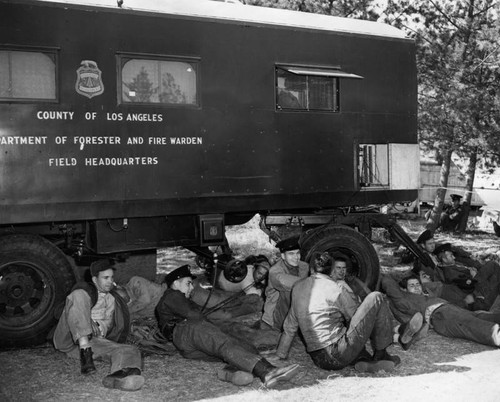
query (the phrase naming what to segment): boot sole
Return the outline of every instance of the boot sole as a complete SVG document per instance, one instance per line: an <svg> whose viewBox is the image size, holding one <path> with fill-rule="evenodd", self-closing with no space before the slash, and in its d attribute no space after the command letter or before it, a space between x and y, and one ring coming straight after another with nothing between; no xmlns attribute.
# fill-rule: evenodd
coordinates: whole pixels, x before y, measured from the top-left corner
<svg viewBox="0 0 500 402"><path fill-rule="evenodd" d="M272 388L280 382L288 381L295 376L298 372L300 367L298 364L295 364L290 367L290 369L265 382L264 386L268 388Z"/></svg>
<svg viewBox="0 0 500 402"><path fill-rule="evenodd" d="M145 380L143 376L139 375L130 375L123 378L117 378L108 376L103 379L103 385L107 388L117 389L125 391L135 391L140 389L144 384Z"/></svg>
<svg viewBox="0 0 500 402"><path fill-rule="evenodd" d="M423 324L423 317L421 313L416 313L411 319L408 324L405 330L401 336L400 338L400 342L404 344L407 344L412 341L413 336L420 330Z"/></svg>
<svg viewBox="0 0 500 402"><path fill-rule="evenodd" d="M356 363L355 366L356 371L361 372L370 373L374 373L380 371L384 371L388 372L393 371L395 367L395 363L393 361L385 360L381 360L377 361L361 361Z"/></svg>

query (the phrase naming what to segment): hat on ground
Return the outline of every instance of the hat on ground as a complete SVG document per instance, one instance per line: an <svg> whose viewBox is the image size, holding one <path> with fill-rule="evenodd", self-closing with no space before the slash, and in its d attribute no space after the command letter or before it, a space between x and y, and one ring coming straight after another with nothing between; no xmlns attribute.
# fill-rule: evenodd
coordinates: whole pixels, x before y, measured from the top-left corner
<svg viewBox="0 0 500 402"><path fill-rule="evenodd" d="M450 197L453 200L451 201L456 201L456 200L460 201L463 197L461 195L455 194L451 194Z"/></svg>
<svg viewBox="0 0 500 402"><path fill-rule="evenodd" d="M106 258L107 259L98 260L93 262L90 266L90 272L92 277L97 277L99 273L106 270L111 269L115 270L114 264L111 260Z"/></svg>
<svg viewBox="0 0 500 402"><path fill-rule="evenodd" d="M165 282L169 288L172 284L172 283L179 279L187 277L194 279L197 277L191 274L189 267L190 266L186 264L174 270L167 275L165 277Z"/></svg>
<svg viewBox="0 0 500 402"><path fill-rule="evenodd" d="M451 245L450 243L447 243L440 245L435 248L434 253L436 255L438 255L446 251L452 251Z"/></svg>
<svg viewBox="0 0 500 402"><path fill-rule="evenodd" d="M433 238L433 234L431 230L428 229L421 233L417 240L417 244L422 244L429 240Z"/></svg>
<svg viewBox="0 0 500 402"><path fill-rule="evenodd" d="M300 236L297 235L280 241L276 244L276 246L280 251L282 253L288 251L296 250L300 249L299 240Z"/></svg>

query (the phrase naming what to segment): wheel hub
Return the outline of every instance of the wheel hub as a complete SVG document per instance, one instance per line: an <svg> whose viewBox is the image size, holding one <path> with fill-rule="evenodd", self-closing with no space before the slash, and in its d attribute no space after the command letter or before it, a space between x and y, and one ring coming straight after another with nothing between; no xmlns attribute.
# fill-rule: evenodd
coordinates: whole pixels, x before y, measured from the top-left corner
<svg viewBox="0 0 500 402"><path fill-rule="evenodd" d="M39 306L43 298L45 285L41 276L30 264L19 262L0 267L0 314L6 317L16 317L29 314Z"/></svg>

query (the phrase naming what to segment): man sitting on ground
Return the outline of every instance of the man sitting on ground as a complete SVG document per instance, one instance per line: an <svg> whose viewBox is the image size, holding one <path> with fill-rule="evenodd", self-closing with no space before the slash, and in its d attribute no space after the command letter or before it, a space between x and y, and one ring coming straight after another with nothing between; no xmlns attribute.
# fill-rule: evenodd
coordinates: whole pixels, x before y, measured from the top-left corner
<svg viewBox="0 0 500 402"><path fill-rule="evenodd" d="M218 371L218 378L224 381L229 381L236 385L247 385L253 382L253 376L259 377L266 387L271 388L279 382L288 380L297 374L299 366L295 364L280 368L276 367L260 356L254 346L228 335L204 317L200 306L190 300L190 296L193 290L193 279L188 266L184 265L168 274L165 279L168 288L165 292L156 309L160 328L165 336L172 339L175 346L184 358L212 361L224 360L230 366Z"/></svg>
<svg viewBox="0 0 500 402"><path fill-rule="evenodd" d="M452 201L452 204L446 206L441 214L440 219L440 225L444 231L453 231L457 230L464 215L463 207L460 203L462 196L455 194L451 194L450 197Z"/></svg>
<svg viewBox="0 0 500 402"><path fill-rule="evenodd" d="M272 266L269 272L268 284L266 289L265 296L264 312L262 318L263 328L270 327L280 331L282 330L282 326L290 307L290 295L292 287L297 281L308 276L309 272L308 264L300 260L300 254L299 235L282 240L275 245L280 251L282 259Z"/></svg>
<svg viewBox="0 0 500 402"><path fill-rule="evenodd" d="M103 378L103 385L108 388L114 388L127 391L134 391L140 389L144 383L144 379L141 373L142 361L140 352L135 346L122 344L126 341L129 329L129 315L124 301L114 290L114 269L108 260L101 260L93 263L90 268L93 283L77 283L72 291L67 297L64 309L55 331L53 340L55 348L65 353L71 358L80 359L82 374L88 374L96 371L93 358L102 358L111 360L111 374Z"/></svg>
<svg viewBox="0 0 500 402"><path fill-rule="evenodd" d="M347 288L347 290L353 292L358 297L358 301L361 302L371 291L364 282L350 272L352 269L352 264L348 257L342 253L335 253L332 258L333 262L332 272L331 276L333 280Z"/></svg>
<svg viewBox="0 0 500 402"><path fill-rule="evenodd" d="M390 356L386 349L393 343L390 311L380 292L370 292L361 304L354 294L330 278L332 271L332 262L327 252L313 257L311 261L312 275L297 282L292 289L292 305L285 321L276 354L280 359L286 359L296 333L300 329L307 350L316 366L326 370L339 370L351 364L355 365L356 370L364 372L375 372L381 370L390 371L401 362L398 356ZM409 343L422 324L422 317L419 313L412 322L404 328L403 339L405 343ZM372 357L365 348L365 344L370 338L374 352Z"/></svg>

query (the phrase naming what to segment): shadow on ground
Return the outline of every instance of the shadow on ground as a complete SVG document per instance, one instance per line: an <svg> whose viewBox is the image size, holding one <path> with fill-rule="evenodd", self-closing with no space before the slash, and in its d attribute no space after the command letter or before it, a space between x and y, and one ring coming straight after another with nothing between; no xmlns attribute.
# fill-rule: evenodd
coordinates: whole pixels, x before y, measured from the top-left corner
<svg viewBox="0 0 500 402"><path fill-rule="evenodd" d="M249 387L239 388L231 384L219 381L216 377L216 371L225 364L185 360L178 354L171 356L145 356L144 363L145 386L139 391L131 393L105 389L101 385L102 378L108 374L109 366L106 362L97 362L97 373L89 376L82 376L79 371L79 362L68 358L63 354L54 350L51 345L47 344L36 348L0 351L0 398L9 401L95 401L191 401L232 395L251 389L261 389L261 383L257 378ZM357 373L354 369L349 367L337 372L324 371L314 366L300 341L296 341L291 351L290 361L301 364L301 373L290 383L280 385L282 390L291 388L312 386L329 378L344 377L400 377L428 373L452 371L467 371L467 367L435 364L451 362L464 355L478 353L492 348L466 341L444 338L430 331L429 336L418 343L410 350L405 352L397 345L393 345L390 350L401 357L402 362L393 373L382 372L370 375Z"/></svg>

